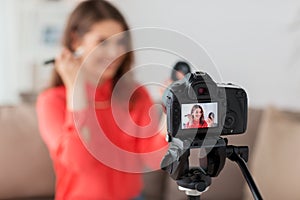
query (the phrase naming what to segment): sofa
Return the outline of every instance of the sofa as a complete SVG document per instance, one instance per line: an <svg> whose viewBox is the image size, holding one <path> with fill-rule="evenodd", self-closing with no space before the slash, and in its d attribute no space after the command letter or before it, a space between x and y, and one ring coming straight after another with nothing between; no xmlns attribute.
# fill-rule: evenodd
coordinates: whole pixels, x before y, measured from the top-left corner
<svg viewBox="0 0 300 200"><path fill-rule="evenodd" d="M258 186L262 194L265 199L299 199L300 173L296 170L300 168L300 152L299 148L300 134L300 114L295 112L291 112L279 110L273 107L262 109L249 108L248 116L248 126L246 134L228 136L229 144L240 145L246 145L250 147L249 167ZM15 106L0 106L0 190L0 199L34 199L49 200L54 198L54 193L55 177L48 151L39 134L34 104L22 104ZM227 159L225 166L218 177L212 178L212 183L208 190L200 197L207 200L214 199L230 200L253 199L241 172L236 164ZM155 200L166 199L179 200L187 198L184 192L178 190L176 183L163 171L156 171L144 174L144 191L145 199ZM193 150L189 161L197 166L198 156L197 150Z"/></svg>

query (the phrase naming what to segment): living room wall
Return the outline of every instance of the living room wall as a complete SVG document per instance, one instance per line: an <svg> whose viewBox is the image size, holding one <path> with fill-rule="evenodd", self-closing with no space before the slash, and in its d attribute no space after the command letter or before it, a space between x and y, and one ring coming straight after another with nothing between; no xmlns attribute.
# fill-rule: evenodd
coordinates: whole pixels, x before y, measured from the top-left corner
<svg viewBox="0 0 300 200"><path fill-rule="evenodd" d="M300 50L300 27L299 18L300 2L295 0L279 1L268 0L264 1L245 1L241 2L236 0L222 1L200 1L194 0L186 1L158 0L148 1L130 0L132 1L113 0L112 2L122 10L129 22L132 28L153 27L175 30L201 44L207 51L219 70L222 81L235 83L244 87L248 91L250 107L262 107L271 104L284 108L293 109L300 109L298 101L300 97L300 82L299 78ZM0 103L16 103L20 101L18 94L23 91L37 90L41 84L45 82L50 70L43 68L41 64L42 60L53 55L60 50L57 46L50 47L35 41L39 38L36 33L39 29L32 29L32 21L27 25L15 25L7 22L21 23L24 15L24 7L31 12L43 13L54 9L55 13L60 13L59 22L64 22L63 15L68 13L68 8L74 5L74 1L3 0L1 4L11 8L1 13L1 26L7 31L1 32L1 44L0 51L3 58L0 65L0 88ZM136 65L144 64L156 59L146 54L139 54L137 58ZM176 60L173 56L160 56L159 61L166 65L172 66ZM161 73L159 78L164 79L169 78L169 73ZM149 74L141 74L136 75L141 79ZM47 22L47 15L45 14L43 19ZM20 37L24 33L28 33L26 37ZM154 98L158 98L158 94L153 94ZM1 11L6 7L0 7ZM48 17L53 18L49 13ZM40 24L45 23L40 20Z"/></svg>
<svg viewBox="0 0 300 200"><path fill-rule="evenodd" d="M195 0L187 1L174 1L170 0L162 1L157 0L151 1L142 1L134 0L129 4L124 1L116 1L116 3L125 13L133 27L141 27L146 26L168 28L178 31L190 37L202 45L203 45L217 66L224 82L232 82L242 86L246 89L249 95L249 101L251 106L262 107L269 104L273 104L277 106L292 109L296 108L300 110L300 104L298 103L300 96L300 81L299 79L300 71L299 67L300 63L300 2L295 0L281 1L274 1L270 0L262 1L239 1L235 0L223 1L199 1ZM170 60L169 64L174 64ZM143 59L138 61L142 63Z"/></svg>

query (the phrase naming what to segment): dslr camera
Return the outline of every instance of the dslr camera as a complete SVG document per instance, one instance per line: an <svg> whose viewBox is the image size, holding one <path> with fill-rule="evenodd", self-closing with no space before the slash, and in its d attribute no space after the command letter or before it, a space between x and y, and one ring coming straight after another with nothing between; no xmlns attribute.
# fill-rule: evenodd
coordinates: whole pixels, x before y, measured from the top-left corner
<svg viewBox="0 0 300 200"><path fill-rule="evenodd" d="M174 137L184 140L189 139L193 141L192 146L198 146L197 141L201 141L206 137L210 137L224 135L228 135L244 133L246 131L247 123L247 111L248 107L247 102L247 95L244 89L230 83L226 84L223 83L219 84L213 81L213 80L206 72L196 72L194 73L189 73L181 80L174 82L165 92L163 101L165 105L167 117L167 124L168 140Z"/></svg>
<svg viewBox="0 0 300 200"><path fill-rule="evenodd" d="M163 99L167 115L167 139L170 144L167 152L161 162L161 168L167 172L177 183L179 189L185 192L189 199L200 199L200 195L207 190L211 183L211 177L217 177L225 165L226 158L237 163L241 170L255 199L261 200L262 197L246 165L248 158L249 150L247 146L240 146L228 145L228 139L219 136L224 135L240 134L246 132L247 122L247 114L248 110L247 103L247 95L244 89L232 84L217 83L205 72L187 73L182 80L177 81L170 85L164 94ZM190 167L189 163L190 149L200 148L199 155L204 152L199 159L199 167Z"/></svg>

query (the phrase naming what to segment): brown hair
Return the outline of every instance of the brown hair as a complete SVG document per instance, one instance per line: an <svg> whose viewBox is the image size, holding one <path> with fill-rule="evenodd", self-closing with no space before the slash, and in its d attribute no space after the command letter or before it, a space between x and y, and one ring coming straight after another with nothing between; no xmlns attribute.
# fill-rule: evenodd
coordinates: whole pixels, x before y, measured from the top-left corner
<svg viewBox="0 0 300 200"><path fill-rule="evenodd" d="M62 45L69 49L72 52L76 51L73 48L72 44L77 37L82 37L89 32L94 24L104 20L114 20L118 22L122 25L124 32L130 29L125 19L122 15L113 5L106 1L102 0L88 0L79 4L71 14L68 20L64 33L62 40ZM114 86L122 75L129 71L133 60L133 52L129 51L125 56L124 60L117 71L115 76L113 79ZM58 73L54 68L50 82L49 87L54 87L64 85L62 79ZM129 33L128 33L126 38L128 42L127 46L130 50L131 45L131 39Z"/></svg>
<svg viewBox="0 0 300 200"><path fill-rule="evenodd" d="M199 123L202 125L203 124L205 120L204 119L204 113L203 108L199 105L194 105L191 110L191 116L195 110L199 108L201 111L201 115Z"/></svg>

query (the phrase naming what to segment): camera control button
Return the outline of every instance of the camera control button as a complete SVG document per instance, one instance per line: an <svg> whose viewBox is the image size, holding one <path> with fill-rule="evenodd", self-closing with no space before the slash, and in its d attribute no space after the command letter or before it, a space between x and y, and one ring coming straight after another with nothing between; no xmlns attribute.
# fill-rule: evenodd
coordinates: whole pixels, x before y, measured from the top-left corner
<svg viewBox="0 0 300 200"><path fill-rule="evenodd" d="M245 97L245 92L243 91L237 91L236 93L236 97L241 98Z"/></svg>
<svg viewBox="0 0 300 200"><path fill-rule="evenodd" d="M234 128L234 127L236 120L236 114L232 112L228 113L227 113L225 118L224 127L228 129L230 129Z"/></svg>

